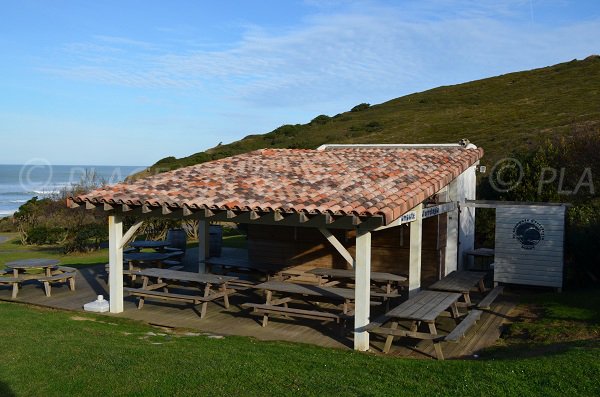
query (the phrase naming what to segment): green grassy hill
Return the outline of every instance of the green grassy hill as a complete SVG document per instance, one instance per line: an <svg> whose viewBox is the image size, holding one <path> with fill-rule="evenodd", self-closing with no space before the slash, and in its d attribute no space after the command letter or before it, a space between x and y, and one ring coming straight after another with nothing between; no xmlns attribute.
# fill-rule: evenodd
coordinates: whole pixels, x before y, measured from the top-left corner
<svg viewBox="0 0 600 397"><path fill-rule="evenodd" d="M534 147L547 138L570 133L576 125L600 123L600 56L591 56L581 61L575 60L544 68L504 75L452 86L445 86L405 96L372 106L357 106L353 110L333 116L319 115L308 124L284 125L267 134L248 136L241 140L223 145L179 159L168 157L157 162L148 172L165 171L266 147L283 148L315 148L325 143L436 143L457 142L464 137L486 150L484 164L489 164L517 149L525 149Z"/></svg>

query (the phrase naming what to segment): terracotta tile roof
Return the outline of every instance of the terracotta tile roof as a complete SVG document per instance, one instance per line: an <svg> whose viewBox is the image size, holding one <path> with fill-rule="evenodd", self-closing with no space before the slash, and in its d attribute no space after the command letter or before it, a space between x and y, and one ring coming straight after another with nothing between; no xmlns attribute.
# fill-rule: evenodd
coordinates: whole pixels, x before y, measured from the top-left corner
<svg viewBox="0 0 600 397"><path fill-rule="evenodd" d="M175 170L127 183L123 183L96 190L70 199L77 203L90 202L95 204L162 205L178 208L248 211L253 210L261 212L272 211L318 213L328 212L335 215L384 216L386 225L434 194L482 157L483 149L470 149L457 146L428 148L336 148L321 150L265 149Z"/></svg>

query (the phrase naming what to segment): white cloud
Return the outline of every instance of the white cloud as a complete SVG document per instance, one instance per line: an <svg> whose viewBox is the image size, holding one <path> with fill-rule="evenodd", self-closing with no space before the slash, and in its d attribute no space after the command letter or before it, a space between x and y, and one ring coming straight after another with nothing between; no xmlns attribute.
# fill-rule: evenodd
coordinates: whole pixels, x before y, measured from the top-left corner
<svg viewBox="0 0 600 397"><path fill-rule="evenodd" d="M334 3L319 9L299 27L282 32L272 32L256 26L247 28L242 40L221 50L198 50L193 46L163 48L144 41L129 38L98 35L89 43L72 43L65 47L66 59L44 67L44 71L68 78L138 88L167 88L192 90L207 96L238 100L256 105L283 106L297 106L312 102L350 101L363 98L382 100L417 90L527 68L537 67L588 55L596 48L595 38L600 37L600 20L555 27L516 23L530 14L530 1L516 1L503 4L438 0L433 2L404 5L396 7L351 3L343 10Z"/></svg>

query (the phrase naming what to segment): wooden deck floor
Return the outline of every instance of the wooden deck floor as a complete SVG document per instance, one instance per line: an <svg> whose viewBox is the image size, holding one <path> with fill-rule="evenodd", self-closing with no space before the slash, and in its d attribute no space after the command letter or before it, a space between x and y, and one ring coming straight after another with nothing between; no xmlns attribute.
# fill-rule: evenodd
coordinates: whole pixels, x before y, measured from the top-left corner
<svg viewBox="0 0 600 397"><path fill-rule="evenodd" d="M261 327L258 317L253 316L241 308L242 303L264 301L257 291L247 290L230 297L231 306L227 310L219 303L209 303L207 316L201 320L197 312L190 305L184 304L147 300L142 310L138 310L134 297L127 297L124 312L116 315L112 314L106 315L128 318L159 326L173 328L189 328L213 334L247 336L262 340L274 340L307 343L331 348L352 349L352 334L349 330L345 336L341 336L337 327L333 323L323 324L316 320L289 319L272 317L267 327ZM103 295L108 298L108 293L103 266L81 268L78 272L76 280L76 291L70 291L66 285L57 285L52 288L52 297L46 297L41 286L35 282L25 284L20 290L16 301L49 307L69 310L82 311L84 304L95 300L97 295ZM479 322L470 330L466 337L457 343L445 343L443 347L445 358L455 358L469 356L481 349L493 345L500 336L502 324L514 305L510 300L499 298L490 310L486 311ZM394 343L390 354L418 358L433 358L433 345L428 341L418 342L405 338ZM384 340L372 334L371 339L372 351L381 352ZM453 320L444 318L439 323L439 332L448 332L453 326ZM0 286L0 300L12 301L10 287Z"/></svg>

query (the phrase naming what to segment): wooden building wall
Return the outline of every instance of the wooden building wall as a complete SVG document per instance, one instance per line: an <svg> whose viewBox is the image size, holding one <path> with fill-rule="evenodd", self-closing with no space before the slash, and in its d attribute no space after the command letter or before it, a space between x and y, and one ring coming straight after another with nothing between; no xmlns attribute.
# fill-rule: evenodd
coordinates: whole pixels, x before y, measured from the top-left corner
<svg viewBox="0 0 600 397"><path fill-rule="evenodd" d="M331 246L318 230L309 228L280 226L258 225L249 224L248 229L248 251L250 261L257 263L280 264L284 267L297 265L299 269L307 270L316 267L350 268L339 253ZM410 238L410 225L401 226L372 233L372 270L400 274L408 274ZM443 266L446 243L446 214L424 219L423 224L422 268L422 285L427 285L437 280ZM338 230L332 232L351 254L355 254L355 231Z"/></svg>

